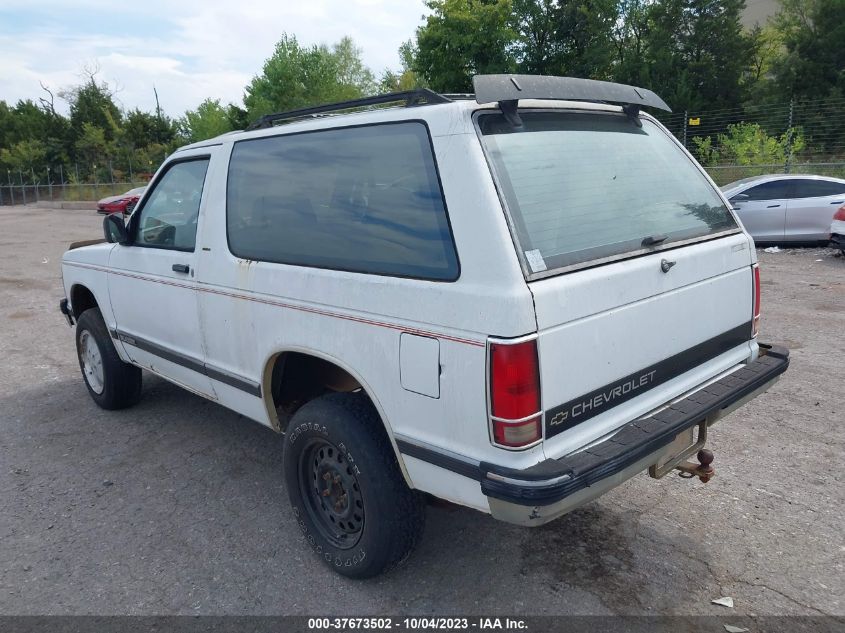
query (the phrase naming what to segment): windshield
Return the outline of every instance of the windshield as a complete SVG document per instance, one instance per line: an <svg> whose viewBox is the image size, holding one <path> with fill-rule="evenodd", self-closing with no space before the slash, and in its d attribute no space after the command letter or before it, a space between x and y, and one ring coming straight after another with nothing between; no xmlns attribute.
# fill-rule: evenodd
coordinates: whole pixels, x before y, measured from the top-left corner
<svg viewBox="0 0 845 633"><path fill-rule="evenodd" d="M501 114L486 114L478 118L482 137L499 182L525 262L532 273L572 266L638 251L646 245L660 245L714 234L738 226L714 188L668 135L646 118L639 128L623 114L519 112L524 126L515 129Z"/></svg>

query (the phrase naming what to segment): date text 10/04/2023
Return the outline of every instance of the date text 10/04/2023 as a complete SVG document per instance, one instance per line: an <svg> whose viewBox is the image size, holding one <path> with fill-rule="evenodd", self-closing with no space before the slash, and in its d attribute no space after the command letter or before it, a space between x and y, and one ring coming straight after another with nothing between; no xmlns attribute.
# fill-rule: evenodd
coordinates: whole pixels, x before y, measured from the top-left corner
<svg viewBox="0 0 845 633"><path fill-rule="evenodd" d="M383 617L333 617L329 618L308 618L308 630L466 630L527 630L527 623L523 620L518 618L498 617L405 617L401 618Z"/></svg>

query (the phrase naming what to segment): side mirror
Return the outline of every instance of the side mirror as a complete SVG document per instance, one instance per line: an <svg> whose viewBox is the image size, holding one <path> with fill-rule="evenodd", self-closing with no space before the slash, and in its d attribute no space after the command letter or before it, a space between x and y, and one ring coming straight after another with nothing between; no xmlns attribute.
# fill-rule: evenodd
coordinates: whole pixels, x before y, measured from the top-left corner
<svg viewBox="0 0 845 633"><path fill-rule="evenodd" d="M124 221L120 214L110 214L105 216L103 223L103 228L106 241L110 243L127 244L129 241L128 232Z"/></svg>

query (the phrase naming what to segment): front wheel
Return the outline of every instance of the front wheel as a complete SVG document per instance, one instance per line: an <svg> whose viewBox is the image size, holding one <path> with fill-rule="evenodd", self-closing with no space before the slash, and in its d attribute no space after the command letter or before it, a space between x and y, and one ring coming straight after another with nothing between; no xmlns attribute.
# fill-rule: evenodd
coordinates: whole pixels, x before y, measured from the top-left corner
<svg viewBox="0 0 845 633"><path fill-rule="evenodd" d="M367 578L383 573L406 559L418 542L424 523L424 506L422 496L408 487L401 474L397 460L378 415L369 399L362 393L326 395L307 403L292 418L286 435L283 463L286 486L295 517L307 541L322 560L339 574L355 578Z"/></svg>
<svg viewBox="0 0 845 633"><path fill-rule="evenodd" d="M126 408L137 403L140 398L142 382L141 370L137 367L124 362L119 357L98 308L87 309L78 319L76 330L76 344L79 362L85 383L92 398L100 407L111 410Z"/></svg>

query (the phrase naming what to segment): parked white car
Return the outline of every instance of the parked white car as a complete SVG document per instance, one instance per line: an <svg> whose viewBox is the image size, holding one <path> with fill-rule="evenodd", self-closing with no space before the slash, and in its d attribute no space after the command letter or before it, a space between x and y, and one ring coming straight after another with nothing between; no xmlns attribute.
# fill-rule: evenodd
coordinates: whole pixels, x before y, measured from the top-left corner
<svg viewBox="0 0 845 633"><path fill-rule="evenodd" d="M74 248L63 256L64 314L75 324L80 366L91 397L106 410L132 406L140 397L143 368L285 434L283 473L294 514L309 544L324 562L349 577L373 576L405 559L419 538L424 518L423 491L520 525L539 526L602 494L646 468L657 478L675 469L707 481L713 473L712 454L702 448L710 424L769 387L788 366L787 350L757 343L761 293L755 250L714 183L671 134L640 106L668 109L659 97L641 88L578 79L503 75L475 77L475 99L452 100L424 89L265 117L250 129L181 148L157 171L127 226L118 215L104 219L107 243ZM389 102L411 106L336 113Z"/></svg>
<svg viewBox="0 0 845 633"><path fill-rule="evenodd" d="M845 179L813 175L773 174L748 178L723 186L722 191L732 204L744 227L757 243L802 244L827 243L830 219L837 208L845 203Z"/></svg>

